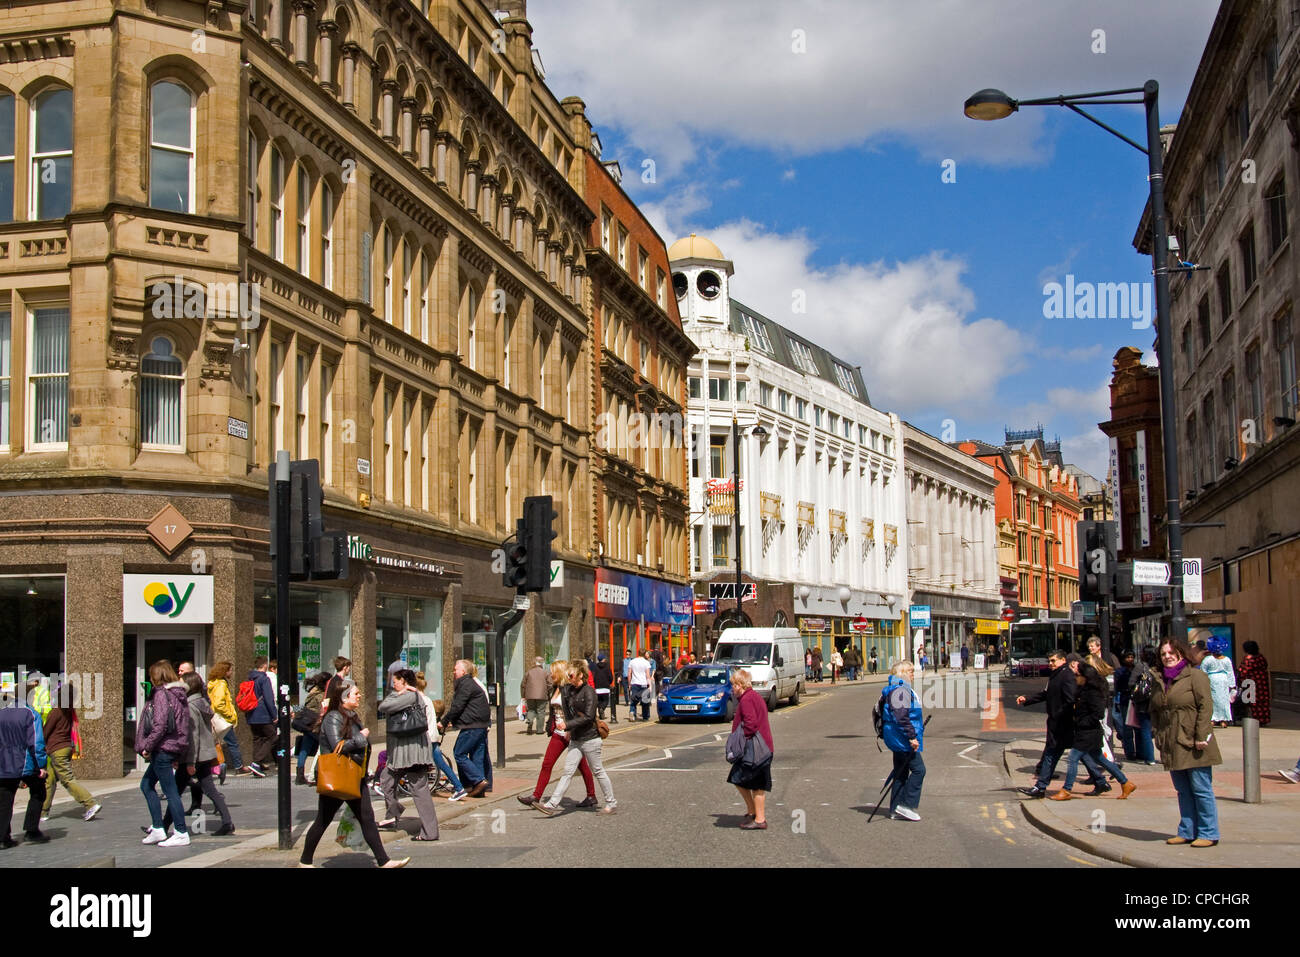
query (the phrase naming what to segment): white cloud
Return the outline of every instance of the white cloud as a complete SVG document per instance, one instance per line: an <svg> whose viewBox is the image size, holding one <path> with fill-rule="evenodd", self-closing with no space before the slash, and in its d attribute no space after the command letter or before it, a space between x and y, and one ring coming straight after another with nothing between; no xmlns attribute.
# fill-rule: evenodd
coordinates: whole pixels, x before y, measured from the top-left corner
<svg viewBox="0 0 1300 957"><path fill-rule="evenodd" d="M787 168L782 173L781 178L783 182L793 181L796 177L796 170L792 168Z"/></svg>
<svg viewBox="0 0 1300 957"><path fill-rule="evenodd" d="M694 0L629 3L622 0L550 0L533 4L529 16L550 71L547 82L558 95L581 94L595 123L623 128L632 143L671 174L704 150L723 144L752 146L792 155L805 155L882 140L906 141L927 157L1021 163L1046 162L1051 149L1042 136L1047 110L1027 110L1008 122L977 123L962 116L962 101L981 87L997 86L1020 98L1140 85L1151 76L1161 79L1166 120L1185 95L1219 0L1167 0L1135 4L1128 0L1095 0L1087 4L1025 0L901 3L891 0L842 0L809 5L776 0L700 4ZM1096 29L1106 30L1106 53L1093 53ZM795 29L806 33L806 53L793 52Z"/></svg>
<svg viewBox="0 0 1300 957"><path fill-rule="evenodd" d="M1108 454L1108 439L1096 425L1110 418L1109 376L1107 375L1092 389L1083 389L1064 387L1049 388L1042 399L1014 406L1004 413L1010 428L1032 428L1041 423L1048 438L1060 436L1064 461L1078 466L1099 479L1105 479ZM1000 433L990 439L996 442L1001 440Z"/></svg>

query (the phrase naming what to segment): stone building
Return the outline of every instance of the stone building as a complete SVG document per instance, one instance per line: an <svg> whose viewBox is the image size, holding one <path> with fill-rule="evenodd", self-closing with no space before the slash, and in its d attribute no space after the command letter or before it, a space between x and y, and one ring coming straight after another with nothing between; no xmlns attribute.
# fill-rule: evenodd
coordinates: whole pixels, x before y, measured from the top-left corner
<svg viewBox="0 0 1300 957"><path fill-rule="evenodd" d="M1297 397L1295 301L1300 290L1300 270L1289 228L1297 210L1293 186L1300 182L1300 9L1296 5L1225 0L1214 22L1182 114L1167 148L1165 163L1167 217L1180 246L1179 258L1208 268L1177 273L1171 279L1173 350L1183 520L1203 526L1185 531L1184 554L1205 562L1204 603L1188 606L1192 623L1230 623L1235 629L1234 661L1239 659L1241 640L1257 640L1272 669L1274 700L1300 703L1300 644L1294 625L1300 610L1300 537L1295 504L1300 498L1300 402ZM1142 251L1150 252L1150 210L1145 210L1133 243Z"/></svg>
<svg viewBox="0 0 1300 957"><path fill-rule="evenodd" d="M544 83L521 2L499 20L481 3L326 0L289 5L258 0L91 0L7 5L0 14L0 122L11 156L0 155L0 493L0 668L102 675L102 717L85 722L87 776L111 774L134 762L129 743L144 666L157 658L233 662L238 681L255 655L289 639L301 673L326 667L337 653L353 658L366 701L374 703L384 664L400 659L429 673L436 692L461 655L486 664L487 639L511 602L492 557L531 492L554 496L565 585L546 594L508 639L506 700L514 700L525 659L576 654L594 640L593 520L590 447L592 368L585 244L594 216L576 185L585 161L565 109ZM292 634L274 636L267 516L268 467L278 449L321 462L326 526L351 536L351 574L347 581L294 585Z"/></svg>

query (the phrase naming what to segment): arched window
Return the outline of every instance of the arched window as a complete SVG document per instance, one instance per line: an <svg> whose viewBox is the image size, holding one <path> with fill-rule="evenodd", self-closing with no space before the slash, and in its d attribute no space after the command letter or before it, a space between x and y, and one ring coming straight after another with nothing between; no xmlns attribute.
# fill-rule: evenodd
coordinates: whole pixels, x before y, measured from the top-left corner
<svg viewBox="0 0 1300 957"><path fill-rule="evenodd" d="M279 262L284 262L284 225L283 221L284 163L280 150L272 145L270 155L269 185L270 201L271 255Z"/></svg>
<svg viewBox="0 0 1300 957"><path fill-rule="evenodd" d="M409 237L403 239L403 254L402 327L404 332L411 333L413 328L413 310L417 291L414 287L415 281L413 246L411 241Z"/></svg>
<svg viewBox="0 0 1300 957"><path fill-rule="evenodd" d="M32 142L32 168L30 198L30 218L38 220L61 218L69 213L71 205L73 150L73 92L66 88L55 88L38 95L31 106Z"/></svg>
<svg viewBox="0 0 1300 957"><path fill-rule="evenodd" d="M15 149L15 97L8 93L0 93L0 222L12 222L14 215Z"/></svg>
<svg viewBox="0 0 1300 957"><path fill-rule="evenodd" d="M333 192L327 181L322 180L321 187L321 229L320 236L321 258L321 281L323 286L328 289L332 289L333 279L332 256L332 232L334 212L334 203Z"/></svg>
<svg viewBox="0 0 1300 957"><path fill-rule="evenodd" d="M246 233L251 242L255 244L257 239L258 207L258 179L259 149L256 135L250 130L247 137L247 167L246 176L247 188L246 211Z"/></svg>
<svg viewBox="0 0 1300 957"><path fill-rule="evenodd" d="M176 356L173 342L165 336L156 336L151 343L151 352L142 358L140 377L141 446L147 448L182 449L182 413L184 370L181 360Z"/></svg>
<svg viewBox="0 0 1300 957"><path fill-rule="evenodd" d="M310 213L312 186L310 174L300 162L297 168L297 208L296 212L297 230L297 243L296 247L297 269L303 276L310 276Z"/></svg>
<svg viewBox="0 0 1300 957"><path fill-rule="evenodd" d="M392 324L395 319L393 305L393 272L395 249L392 229L386 223L383 228L383 296L381 310L381 315Z"/></svg>
<svg viewBox="0 0 1300 957"><path fill-rule="evenodd" d="M194 98L188 89L173 81L160 81L151 86L150 205L155 208L186 213L194 213L195 144L195 117Z"/></svg>
<svg viewBox="0 0 1300 957"><path fill-rule="evenodd" d="M431 338L432 318L430 306L430 268L429 253L427 249L421 252L420 260L421 264L420 273L420 293L421 339L427 344L434 344Z"/></svg>

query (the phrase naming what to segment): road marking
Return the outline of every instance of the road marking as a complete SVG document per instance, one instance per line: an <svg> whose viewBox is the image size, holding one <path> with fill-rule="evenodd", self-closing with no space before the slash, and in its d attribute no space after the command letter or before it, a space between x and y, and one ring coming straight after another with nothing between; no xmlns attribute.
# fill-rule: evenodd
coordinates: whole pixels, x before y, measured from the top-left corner
<svg viewBox="0 0 1300 957"><path fill-rule="evenodd" d="M997 813L997 817L1001 820L1006 820L1008 816L1006 808L999 803Z"/></svg>
<svg viewBox="0 0 1300 957"><path fill-rule="evenodd" d="M1087 861L1071 855L1066 855L1066 858L1077 863L1092 867L1097 867L1098 865L1094 862Z"/></svg>
<svg viewBox="0 0 1300 957"><path fill-rule="evenodd" d="M980 746L978 742L970 745L958 754L958 756L973 763L969 766L981 766L988 767L989 765L974 758L969 756L969 752Z"/></svg>
<svg viewBox="0 0 1300 957"><path fill-rule="evenodd" d="M1005 841L1010 844L1015 845L1016 843L1012 838L1008 837L1004 837Z"/></svg>
<svg viewBox="0 0 1300 957"><path fill-rule="evenodd" d="M663 757L667 759L672 757L672 751L668 748L663 748Z"/></svg>
<svg viewBox="0 0 1300 957"><path fill-rule="evenodd" d="M991 830L996 834L1000 836L1002 836L1002 832L996 827L991 827Z"/></svg>

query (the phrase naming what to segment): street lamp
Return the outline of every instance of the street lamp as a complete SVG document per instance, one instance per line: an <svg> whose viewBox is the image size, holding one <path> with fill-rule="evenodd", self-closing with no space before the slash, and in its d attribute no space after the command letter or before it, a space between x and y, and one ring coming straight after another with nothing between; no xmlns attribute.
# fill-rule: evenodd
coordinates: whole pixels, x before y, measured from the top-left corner
<svg viewBox="0 0 1300 957"><path fill-rule="evenodd" d="M739 463L739 427L737 418L733 413L733 524L736 549L736 621L738 626L744 622L742 607L743 594L742 571L741 528L739 513L740 494L739 489L740 480ZM751 435L760 439L766 437L767 431L760 425L756 425L751 431Z"/></svg>
<svg viewBox="0 0 1300 957"><path fill-rule="evenodd" d="M1157 338L1166 505L1166 524L1170 573L1171 632L1174 637L1186 639L1186 621L1182 591L1183 571L1182 523L1180 510L1177 423L1170 308L1169 271L1167 260L1169 245L1164 196L1163 149L1160 137L1158 110L1158 82L1149 79L1143 87L1018 101L997 89L983 89L965 100L964 112L969 118L988 121L1006 118L1023 106L1053 105L1066 107L1147 155L1153 240L1152 258L1156 292ZM1145 147L1080 108L1087 104L1108 105L1141 103L1145 106L1147 143Z"/></svg>

